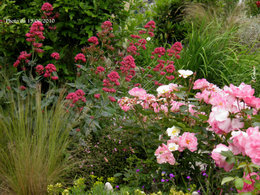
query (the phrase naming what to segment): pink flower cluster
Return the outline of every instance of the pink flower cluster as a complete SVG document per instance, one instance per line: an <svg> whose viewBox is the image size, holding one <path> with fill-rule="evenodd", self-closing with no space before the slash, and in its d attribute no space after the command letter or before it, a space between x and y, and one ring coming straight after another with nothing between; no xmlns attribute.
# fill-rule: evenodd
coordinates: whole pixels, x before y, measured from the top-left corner
<svg viewBox="0 0 260 195"><path fill-rule="evenodd" d="M223 90L214 85L210 83L205 79L197 79L194 84L193 89L200 89L201 91L196 94L195 97L202 101L202 99L205 103L213 105L212 107L208 122L211 130L218 134L226 134L232 131L241 129L245 126L242 120L241 111L243 109L253 109L255 115L259 111L260 105L260 98L253 97L254 91L250 86L243 83L238 87L236 87L231 84L230 87L225 86ZM252 99L253 103L249 101ZM234 116L231 118L231 114Z"/></svg>
<svg viewBox="0 0 260 195"><path fill-rule="evenodd" d="M13 65L15 68L18 67L19 64L23 62L28 63L29 62L28 58L32 57L31 56L30 52L29 55L26 51L22 51L19 56L15 63Z"/></svg>
<svg viewBox="0 0 260 195"><path fill-rule="evenodd" d="M170 163L168 164L174 165L176 161L172 153L173 152L178 150L179 152L183 152L186 148L190 150L192 152L196 151L198 143L194 133L185 132L181 135L183 136L172 136L170 140L167 141L167 145L163 144L161 145L163 146L159 146L155 152L155 155L159 164L166 163Z"/></svg>
<svg viewBox="0 0 260 195"><path fill-rule="evenodd" d="M54 51L51 55L51 57L57 60L61 59L60 58L60 57L59 53L55 52Z"/></svg>
<svg viewBox="0 0 260 195"><path fill-rule="evenodd" d="M244 157L245 155L249 156L254 164L260 165L260 136L259 127L251 127L247 129L246 132L242 131L234 131L232 132L232 136L230 139L229 143L229 147L233 153L235 155L242 154Z"/></svg>
<svg viewBox="0 0 260 195"><path fill-rule="evenodd" d="M244 156L246 155L251 158L252 162L257 165L260 165L260 136L259 127L251 127L246 130L246 132L242 131L234 131L232 132L232 136L229 140L229 146L226 146L222 144L217 145L215 149L212 151L212 155L211 155L215 162L218 167L224 168L225 171L229 171L233 168L233 164L230 164L226 162L226 157L221 154L222 151L231 151L234 155L238 155L241 154Z"/></svg>
<svg viewBox="0 0 260 195"><path fill-rule="evenodd" d="M86 58L84 54L82 53L80 53L76 55L75 58L74 57L76 64L80 59L84 64L86 62Z"/></svg>
<svg viewBox="0 0 260 195"><path fill-rule="evenodd" d="M123 74L125 75L125 79L127 82L131 81L132 77L135 75L135 71L134 68L136 67L135 63L135 59L130 55L125 57L124 57L122 62L121 63L120 69L122 73Z"/></svg>
<svg viewBox="0 0 260 195"><path fill-rule="evenodd" d="M43 35L44 28L42 23L39 21L37 21L33 23L30 29L29 33L26 33L26 37L27 37L26 41L31 42L32 42L33 48L34 46L34 51L37 53L41 53L45 52L39 47L42 47L42 43L37 42L40 41L41 41L45 39L45 37Z"/></svg>
<svg viewBox="0 0 260 195"><path fill-rule="evenodd" d="M85 94L83 90L79 89L77 91L69 93L66 97L67 100L71 100L72 102L70 105L70 107L74 107L76 103L80 103L80 101L84 103L86 102L86 98L84 96Z"/></svg>
<svg viewBox="0 0 260 195"><path fill-rule="evenodd" d="M136 87L130 90L129 94L136 97L132 98L124 97L117 102L122 110L127 111L133 109L134 109L134 105L141 105L143 109L150 109L154 111L155 113L159 113L160 111L166 114L170 111L173 112L179 112L181 106L185 105L185 103L180 101L176 101L180 99L175 95L175 93L174 92L179 90L178 87L180 87L176 84L170 83L172 84L167 85L163 85L157 88L158 95L156 98L154 95L146 93L144 89ZM196 106L192 105L187 105L188 107L188 111L194 116L198 116L198 114L205 114L192 109Z"/></svg>

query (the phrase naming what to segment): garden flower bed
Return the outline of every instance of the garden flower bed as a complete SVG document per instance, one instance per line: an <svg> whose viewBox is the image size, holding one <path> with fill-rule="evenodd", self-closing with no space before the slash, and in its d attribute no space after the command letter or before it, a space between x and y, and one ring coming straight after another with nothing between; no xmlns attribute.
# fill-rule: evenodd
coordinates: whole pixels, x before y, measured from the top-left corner
<svg viewBox="0 0 260 195"><path fill-rule="evenodd" d="M188 33L184 40L172 41L174 36L165 34L161 40L162 24L152 20L144 21L143 15L149 15L150 9L159 10L170 2L156 1L152 6L142 1L130 2L125 10L119 11L115 7L125 8L124 2L116 1L112 12L118 15L108 16L98 9L110 9L106 2L102 5L95 1L91 4L78 2L82 10L77 13L96 18L98 14L106 19L99 25L86 24L87 33L84 38L79 36L73 44L74 30L61 30L65 25L62 20L68 15L71 21L76 13L65 3L58 1L51 3L46 2L41 5L41 10L35 12L41 17L24 24L5 19L0 25L2 34L8 39L5 29L18 27L27 29L23 36L23 44L14 42L19 50L14 59L11 48L1 47L2 57L0 67L1 82L0 97L0 194L136 194L151 194L155 195L168 194L260 194L260 144L259 51L256 44L251 49L239 42L238 27L226 28L223 17L217 16L216 21L208 21L210 10L188 1L186 11L191 8L204 9L202 28L196 23L198 19L189 16L180 23L174 23L173 28L190 26L180 31ZM250 14L257 18L259 11L259 1L249 3ZM235 1L229 6L223 1L223 8L233 10L240 9ZM72 25L82 31L82 24L78 18L78 23L68 21L68 26ZM227 14L216 1L212 1L215 8L220 8L220 13ZM142 8L139 14L136 8ZM67 13L58 13L58 9ZM166 36L168 43L163 43ZM13 1L14 7L19 5ZM71 43L65 45L66 40ZM158 19L158 15L153 16Z"/></svg>

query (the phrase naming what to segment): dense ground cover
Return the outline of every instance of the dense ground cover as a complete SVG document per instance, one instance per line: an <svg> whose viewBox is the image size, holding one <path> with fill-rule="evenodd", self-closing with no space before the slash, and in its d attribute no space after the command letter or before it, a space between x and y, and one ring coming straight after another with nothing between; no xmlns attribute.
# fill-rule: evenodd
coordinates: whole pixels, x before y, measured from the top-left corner
<svg viewBox="0 0 260 195"><path fill-rule="evenodd" d="M259 126L260 122L259 41L259 1L254 1L240 4L236 1L207 1L205 5L194 1L170 1L158 0L154 2L133 1L125 2L117 1L109 4L96 1L85 3L78 1L58 1L40 4L36 0L26 4L8 1L1 4L1 36L0 97L0 187L1 193L30 194L190 194L220 194L225 193L258 194L260 190L259 166L260 162L260 137ZM27 22L20 21L34 18L39 16L38 20ZM27 6L28 12L19 9ZM22 19L15 22L15 17ZM77 17L84 19L72 20ZM12 10L9 14L6 8ZM113 192L108 189L114 188Z"/></svg>

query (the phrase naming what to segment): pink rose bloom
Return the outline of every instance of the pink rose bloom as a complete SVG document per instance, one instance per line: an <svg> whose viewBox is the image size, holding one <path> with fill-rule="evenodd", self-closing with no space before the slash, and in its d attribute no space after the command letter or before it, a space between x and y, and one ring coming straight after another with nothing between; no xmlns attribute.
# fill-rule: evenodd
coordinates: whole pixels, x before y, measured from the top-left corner
<svg viewBox="0 0 260 195"><path fill-rule="evenodd" d="M244 102L249 106L257 109L260 109L260 98L258 98L253 96L251 97L247 97L243 98Z"/></svg>
<svg viewBox="0 0 260 195"><path fill-rule="evenodd" d="M249 173L245 178L245 172L244 175L243 179L244 178L252 182L251 184L248 184L244 182L243 188L242 190L238 190L237 189L238 193L246 192L250 192L254 191L254 187L255 181L252 176L256 175L256 177L253 177L257 180L260 180L260 178L258 174L254 172L251 173Z"/></svg>
<svg viewBox="0 0 260 195"><path fill-rule="evenodd" d="M180 138L179 136L179 144L181 149L180 150L184 149L182 148L187 148L192 152L196 151L197 149L198 141L197 143L197 138L196 138L194 133L184 132Z"/></svg>
<svg viewBox="0 0 260 195"><path fill-rule="evenodd" d="M224 89L224 91L238 98L242 99L248 97L252 97L254 93L254 89L252 89L250 85L246 85L245 83L242 83L238 86L240 87L237 87L232 84L230 84L230 87L225 86Z"/></svg>
<svg viewBox="0 0 260 195"><path fill-rule="evenodd" d="M144 100L145 97L147 93L145 92L147 91L141 88L136 87L132 89L128 92L128 93L133 96L138 97L140 99Z"/></svg>
<svg viewBox="0 0 260 195"><path fill-rule="evenodd" d="M251 159L254 164L259 165L260 165L260 136L259 127L255 127L255 128L252 127L247 130L248 137L245 146L245 151L246 155L248 155Z"/></svg>
<svg viewBox="0 0 260 195"><path fill-rule="evenodd" d="M207 80L203 78L204 79L197 79L194 83L193 89L204 89L208 88L209 84L210 84Z"/></svg>
<svg viewBox="0 0 260 195"><path fill-rule="evenodd" d="M212 151L212 155L211 156L214 160L217 166L223 168L224 168L224 170L228 172L229 171L233 168L233 164L230 164L225 161L226 159L226 157L221 155L221 152L224 151L229 151L229 148L226 146L222 144L218 144L216 148Z"/></svg>
<svg viewBox="0 0 260 195"><path fill-rule="evenodd" d="M202 100L206 103L208 104L209 102L210 97L212 92L207 90L203 90L203 91L201 94L200 92L196 93L195 98L199 99L201 101Z"/></svg>
<svg viewBox="0 0 260 195"><path fill-rule="evenodd" d="M173 112L179 112L180 110L180 106L185 105L184 103L179 102L175 101L171 101L171 106L173 106L169 109Z"/></svg>
<svg viewBox="0 0 260 195"><path fill-rule="evenodd" d="M238 154L242 153L243 156L245 156L245 149L244 147L247 141L247 137L248 137L247 133L246 133L242 131L234 131L230 134L232 134L232 137L229 139L233 141L229 143L229 147L234 155L238 155Z"/></svg>
<svg viewBox="0 0 260 195"><path fill-rule="evenodd" d="M155 152L155 156L157 157L157 161L159 164L166 163L168 162L169 164L174 165L175 163L175 159L173 155L166 145L164 144L161 145L163 146L159 146Z"/></svg>
<svg viewBox="0 0 260 195"><path fill-rule="evenodd" d="M208 122L210 124L211 128L215 133L220 134L228 133L232 131L233 130L238 130L242 128L243 128L244 124L243 122L240 122L240 120L235 118L231 120L231 118L229 118L229 111L224 109L225 108L217 107L213 107L209 117Z"/></svg>

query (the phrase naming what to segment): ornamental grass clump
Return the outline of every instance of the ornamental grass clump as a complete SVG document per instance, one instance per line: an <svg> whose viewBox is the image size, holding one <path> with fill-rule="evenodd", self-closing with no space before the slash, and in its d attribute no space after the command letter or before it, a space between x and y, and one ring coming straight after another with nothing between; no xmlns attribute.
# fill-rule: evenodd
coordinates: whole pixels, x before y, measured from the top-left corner
<svg viewBox="0 0 260 195"><path fill-rule="evenodd" d="M28 95L25 100L24 100L17 96L15 100L12 93L8 105L3 109L3 104L0 108L0 182L7 194L12 194L12 193L24 195L37 194L47 194L47 185L59 181L63 175L66 169L71 167L68 158L69 156L66 150L69 143L69 135L70 127L68 117L68 113L65 111L63 103L60 97L56 104L45 108L41 102L41 94L39 91L34 95Z"/></svg>

